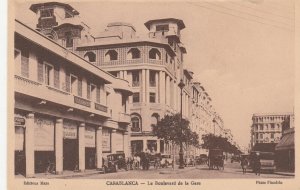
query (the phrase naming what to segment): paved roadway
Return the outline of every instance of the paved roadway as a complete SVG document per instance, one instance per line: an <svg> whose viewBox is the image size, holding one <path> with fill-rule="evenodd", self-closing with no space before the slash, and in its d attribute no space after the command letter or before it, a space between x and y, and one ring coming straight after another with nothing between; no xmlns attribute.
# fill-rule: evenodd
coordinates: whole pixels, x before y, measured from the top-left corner
<svg viewBox="0 0 300 190"><path fill-rule="evenodd" d="M171 169L165 170L167 169L155 169L152 167L148 170L129 170L131 171L120 170L116 173L97 174L86 176L76 177L72 177L72 179L84 178L87 179L163 179L199 179L232 178L248 178L252 179L257 178L293 178L290 176L285 176L276 174L264 173L258 176L251 172L243 174L239 163L225 163L225 170L208 170L208 166L204 165L193 167L187 167L178 173L171 172L170 173ZM69 178L68 176L64 178ZM178 169L175 170L178 171Z"/></svg>

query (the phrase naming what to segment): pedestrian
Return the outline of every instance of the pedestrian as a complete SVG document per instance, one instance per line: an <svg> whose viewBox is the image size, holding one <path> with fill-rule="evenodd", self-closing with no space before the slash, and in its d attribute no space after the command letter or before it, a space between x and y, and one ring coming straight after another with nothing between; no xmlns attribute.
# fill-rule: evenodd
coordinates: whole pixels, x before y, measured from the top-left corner
<svg viewBox="0 0 300 190"><path fill-rule="evenodd" d="M243 172L243 174L246 174L246 170L248 165L248 161L245 157L243 160L242 158L241 165Z"/></svg>
<svg viewBox="0 0 300 190"><path fill-rule="evenodd" d="M261 165L260 160L259 153L256 153L256 155L254 159L254 163L255 175L256 175L260 176L261 170Z"/></svg>

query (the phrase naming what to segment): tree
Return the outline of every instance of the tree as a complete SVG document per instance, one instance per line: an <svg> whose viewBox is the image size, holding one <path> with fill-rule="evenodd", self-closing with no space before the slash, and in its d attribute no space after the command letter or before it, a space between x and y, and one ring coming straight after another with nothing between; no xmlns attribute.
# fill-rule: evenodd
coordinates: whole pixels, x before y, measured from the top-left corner
<svg viewBox="0 0 300 190"><path fill-rule="evenodd" d="M236 146L229 142L227 138L219 136L216 136L212 134L207 134L202 136L203 143L201 146L206 149L211 149L218 148L226 152L237 154L241 153L241 152Z"/></svg>
<svg viewBox="0 0 300 190"><path fill-rule="evenodd" d="M186 145L200 146L199 145L199 137L197 133L191 131L190 127L189 126L189 121L182 119L180 124L180 114L178 113L174 115L167 115L159 121L158 121L157 125L154 125L152 129L154 135L168 143L179 145L180 145L181 140ZM182 132L181 134L181 130L182 128Z"/></svg>

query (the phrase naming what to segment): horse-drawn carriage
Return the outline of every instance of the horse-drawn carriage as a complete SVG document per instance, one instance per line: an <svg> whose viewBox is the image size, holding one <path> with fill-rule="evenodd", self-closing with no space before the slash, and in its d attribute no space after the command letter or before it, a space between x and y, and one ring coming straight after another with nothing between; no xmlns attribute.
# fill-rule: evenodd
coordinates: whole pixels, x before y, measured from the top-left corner
<svg viewBox="0 0 300 190"><path fill-rule="evenodd" d="M213 169L215 168L219 170L219 169L223 169L224 171L224 160L223 151L220 149L211 149L209 150L208 159L208 163L209 169Z"/></svg>

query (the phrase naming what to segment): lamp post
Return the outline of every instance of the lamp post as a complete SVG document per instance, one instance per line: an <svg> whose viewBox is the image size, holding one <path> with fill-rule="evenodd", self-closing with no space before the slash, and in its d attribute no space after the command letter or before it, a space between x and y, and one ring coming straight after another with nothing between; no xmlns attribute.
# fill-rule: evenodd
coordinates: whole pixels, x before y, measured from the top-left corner
<svg viewBox="0 0 300 190"><path fill-rule="evenodd" d="M179 84L178 85L181 91L180 96L181 94L181 104L180 108L181 106L180 113L180 125L181 129L180 132L181 130L180 139L180 144L179 159L179 169L184 169L183 152L183 145L182 138L183 134L182 129L182 98L183 94L182 92L185 85L183 82L183 80L181 79Z"/></svg>
<svg viewBox="0 0 300 190"><path fill-rule="evenodd" d="M213 121L214 129L214 137L215 135L215 125L216 121L214 117Z"/></svg>

